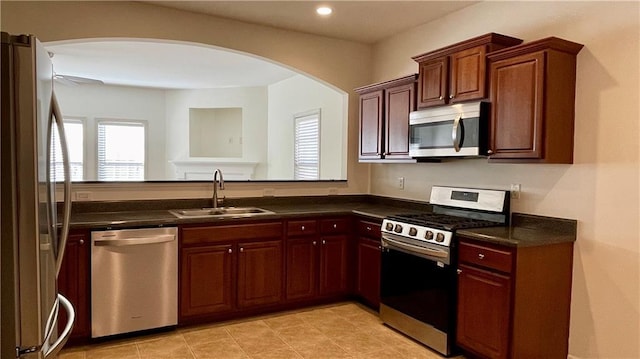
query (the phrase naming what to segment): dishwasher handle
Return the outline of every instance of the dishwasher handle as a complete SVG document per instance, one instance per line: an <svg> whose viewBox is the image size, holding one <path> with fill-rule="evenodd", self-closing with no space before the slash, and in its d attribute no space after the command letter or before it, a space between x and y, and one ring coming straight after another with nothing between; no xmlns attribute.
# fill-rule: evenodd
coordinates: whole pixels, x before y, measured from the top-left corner
<svg viewBox="0 0 640 359"><path fill-rule="evenodd" d="M94 239L94 246L126 246L137 245L152 244L168 242L175 240L175 234L167 234L165 235L161 235L149 237L127 237L123 238L115 236L116 238L98 239Z"/></svg>

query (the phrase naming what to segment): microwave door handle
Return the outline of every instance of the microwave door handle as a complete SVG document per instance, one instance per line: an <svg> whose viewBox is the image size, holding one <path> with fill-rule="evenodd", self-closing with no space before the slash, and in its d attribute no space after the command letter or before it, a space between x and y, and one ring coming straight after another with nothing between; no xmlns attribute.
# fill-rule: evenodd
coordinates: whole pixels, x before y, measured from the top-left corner
<svg viewBox="0 0 640 359"><path fill-rule="evenodd" d="M460 125L461 117L462 116L457 116L455 120L454 121L452 129L452 137L453 147L456 152L460 152L460 144L461 142L459 137L458 139L458 129Z"/></svg>

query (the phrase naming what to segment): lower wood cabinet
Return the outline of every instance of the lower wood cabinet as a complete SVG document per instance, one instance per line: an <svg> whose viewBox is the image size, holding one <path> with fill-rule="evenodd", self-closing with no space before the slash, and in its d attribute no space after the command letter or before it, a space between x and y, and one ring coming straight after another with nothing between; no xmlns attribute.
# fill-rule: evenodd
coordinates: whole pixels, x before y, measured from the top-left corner
<svg viewBox="0 0 640 359"><path fill-rule="evenodd" d="M456 342L458 346L478 357L495 359L508 358L567 358L568 352L569 323L573 251L573 242L533 246L510 247L476 241L468 238L459 238L458 291L458 312Z"/></svg>
<svg viewBox="0 0 640 359"><path fill-rule="evenodd" d="M233 244L223 244L192 248L183 248L181 252L180 281L180 316L189 316L205 314L211 314L230 311L234 309L235 278Z"/></svg>
<svg viewBox="0 0 640 359"><path fill-rule="evenodd" d="M378 222L374 222L362 220L358 220L356 225L358 233L357 238L357 267L356 271L355 288L356 294L367 304L377 309L380 301L380 272L381 252L380 248L381 224Z"/></svg>
<svg viewBox="0 0 640 359"><path fill-rule="evenodd" d="M286 280L286 299L291 301L310 300L321 297L328 297L339 296L348 294L350 287L349 267L350 263L350 220L345 217L325 219L296 219L287 221Z"/></svg>
<svg viewBox="0 0 640 359"><path fill-rule="evenodd" d="M58 291L71 302L75 310L76 318L72 333L70 339L72 341L90 337L91 332L90 305L90 233L87 231L72 231L69 235L58 279ZM67 320L67 316L65 311L61 309L58 321L59 325L59 331L62 331Z"/></svg>
<svg viewBox="0 0 640 359"><path fill-rule="evenodd" d="M282 222L274 222L198 227L181 227L180 274L180 320L184 321L200 316L214 316L245 309L278 303L283 299L284 273L282 230Z"/></svg>

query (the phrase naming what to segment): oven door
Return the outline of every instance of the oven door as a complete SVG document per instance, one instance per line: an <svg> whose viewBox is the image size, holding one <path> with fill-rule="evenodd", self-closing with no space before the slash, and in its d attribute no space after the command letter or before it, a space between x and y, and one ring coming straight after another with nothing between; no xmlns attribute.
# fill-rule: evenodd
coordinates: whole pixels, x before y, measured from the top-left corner
<svg viewBox="0 0 640 359"><path fill-rule="evenodd" d="M389 243L383 236L382 243L383 248L381 258L381 303L413 318L421 322L426 323L445 333L451 332L454 326L456 301L456 278L454 266L446 264L435 257L422 255L409 252Z"/></svg>

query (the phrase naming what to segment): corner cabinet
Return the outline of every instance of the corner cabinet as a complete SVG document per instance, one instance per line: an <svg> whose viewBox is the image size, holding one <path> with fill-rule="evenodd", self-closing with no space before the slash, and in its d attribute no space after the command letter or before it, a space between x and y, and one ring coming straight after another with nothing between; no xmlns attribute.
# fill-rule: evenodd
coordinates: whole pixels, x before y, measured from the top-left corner
<svg viewBox="0 0 640 359"><path fill-rule="evenodd" d="M456 342L459 347L481 358L501 359L514 358L566 358L568 354L569 320L571 295L573 242L524 247L511 247L477 241L461 236L459 244L458 287L458 310Z"/></svg>
<svg viewBox="0 0 640 359"><path fill-rule="evenodd" d="M415 110L416 74L394 80L362 87L355 89L355 92L359 94L360 127L359 160L410 160L409 151L409 113Z"/></svg>
<svg viewBox="0 0 640 359"><path fill-rule="evenodd" d="M412 57L418 63L419 73L417 92L417 108L423 108L486 98L487 94L487 69L486 54L507 47L520 44L523 40L499 34L491 33L467 40L433 51Z"/></svg>
<svg viewBox="0 0 640 359"><path fill-rule="evenodd" d="M489 149L490 161L497 162L512 162L573 163L573 151L576 66L576 56L584 45L552 37L501 50L489 54L491 81L490 97L492 105L492 112Z"/></svg>

